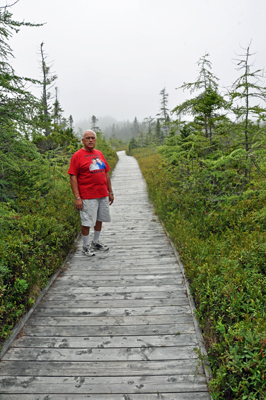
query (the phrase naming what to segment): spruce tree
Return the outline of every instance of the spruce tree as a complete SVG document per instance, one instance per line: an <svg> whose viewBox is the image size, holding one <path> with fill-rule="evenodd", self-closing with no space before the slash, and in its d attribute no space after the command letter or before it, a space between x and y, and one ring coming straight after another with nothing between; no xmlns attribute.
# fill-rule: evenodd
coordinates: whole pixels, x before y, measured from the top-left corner
<svg viewBox="0 0 266 400"><path fill-rule="evenodd" d="M26 177L27 167L30 162L39 157L35 147L29 141L30 136L37 128L35 117L40 103L36 97L26 90L26 84L31 83L35 84L39 81L29 78L20 77L16 74L10 62L14 56L8 41L13 35L13 33L18 33L22 26L27 26L31 27L40 25L24 22L19 22L12 19L12 15L6 8L0 11L0 193L0 201L11 199L15 197L15 183L14 178L19 179L23 173ZM23 179L21 178L19 182L21 183Z"/></svg>
<svg viewBox="0 0 266 400"><path fill-rule="evenodd" d="M44 43L42 42L40 46L41 61L42 81L42 94L41 105L39 115L40 121L40 125L44 131L45 136L49 136L52 131L51 122L52 124L52 108L49 101L51 98L51 94L50 90L54 83L57 78L57 76L51 73L51 65L48 64L47 60L47 56L44 51Z"/></svg>
<svg viewBox="0 0 266 400"><path fill-rule="evenodd" d="M208 58L210 54L206 54L199 60L198 65L200 68L199 75L196 81L191 83L185 83L180 87L184 90L189 90L191 94L198 91L200 92L197 96L186 101L174 108L173 112L176 112L179 118L183 114L187 114L194 117L194 125L196 130L205 132L205 137L209 139L210 148L212 145L212 140L216 125L219 121L223 120L226 114L226 110L228 109L228 104L223 97L219 94L218 87L218 83L219 79L211 72L211 63Z"/></svg>
<svg viewBox="0 0 266 400"><path fill-rule="evenodd" d="M237 70L243 72L237 80L233 83L232 88L229 94L231 102L231 109L236 117L236 122L233 127L234 134L237 139L237 146L243 147L242 143L244 143L245 156L246 162L245 175L246 179L253 163L257 169L260 169L257 160L265 158L265 147L266 147L264 122L266 118L266 108L262 106L266 99L266 88L261 83L265 72L261 69L256 69L252 70L252 65L251 57L255 55L250 52L250 45L245 49L245 53L239 56L241 58L237 60Z"/></svg>

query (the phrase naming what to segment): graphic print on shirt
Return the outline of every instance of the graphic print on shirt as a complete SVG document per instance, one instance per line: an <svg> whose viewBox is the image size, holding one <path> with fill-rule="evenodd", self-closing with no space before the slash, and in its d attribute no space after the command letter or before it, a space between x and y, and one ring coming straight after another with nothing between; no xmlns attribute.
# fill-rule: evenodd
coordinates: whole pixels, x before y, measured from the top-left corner
<svg viewBox="0 0 266 400"><path fill-rule="evenodd" d="M96 158L92 158L91 162L90 167L89 166L90 171L99 170L105 170L105 163L98 157L94 157Z"/></svg>

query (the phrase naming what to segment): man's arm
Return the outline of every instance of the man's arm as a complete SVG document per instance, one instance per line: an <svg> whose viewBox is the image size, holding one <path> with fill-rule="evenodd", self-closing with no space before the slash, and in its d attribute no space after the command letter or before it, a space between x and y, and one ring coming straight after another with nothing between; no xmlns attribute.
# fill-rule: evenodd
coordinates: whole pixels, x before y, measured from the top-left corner
<svg viewBox="0 0 266 400"><path fill-rule="evenodd" d="M75 197L75 206L77 210L82 210L83 205L82 200L80 197L78 186L78 183L77 176L70 174L70 183L72 191Z"/></svg>
<svg viewBox="0 0 266 400"><path fill-rule="evenodd" d="M114 195L112 190L111 181L108 171L106 174L107 183L107 187L109 194L109 204L111 205L113 203L114 199Z"/></svg>

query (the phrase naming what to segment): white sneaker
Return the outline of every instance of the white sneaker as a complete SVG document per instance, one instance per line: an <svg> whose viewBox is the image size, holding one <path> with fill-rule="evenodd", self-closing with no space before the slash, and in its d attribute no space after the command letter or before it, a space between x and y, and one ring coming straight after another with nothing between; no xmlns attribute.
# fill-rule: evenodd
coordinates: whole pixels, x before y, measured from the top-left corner
<svg viewBox="0 0 266 400"><path fill-rule="evenodd" d="M95 256L95 254L93 250L92 250L90 245L86 245L88 246L83 246L82 253L86 255L87 256L92 257L90 256Z"/></svg>
<svg viewBox="0 0 266 400"><path fill-rule="evenodd" d="M109 247L108 246L103 244L100 242L94 243L92 240L91 247L93 250L108 251L109 249Z"/></svg>

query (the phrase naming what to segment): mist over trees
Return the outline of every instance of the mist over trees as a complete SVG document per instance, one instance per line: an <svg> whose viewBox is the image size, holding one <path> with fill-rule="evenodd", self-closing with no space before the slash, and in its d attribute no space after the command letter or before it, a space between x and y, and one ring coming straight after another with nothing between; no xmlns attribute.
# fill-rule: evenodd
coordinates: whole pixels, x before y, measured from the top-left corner
<svg viewBox="0 0 266 400"><path fill-rule="evenodd" d="M131 141L136 147L139 142L141 146L148 145L153 143L158 145L163 144L164 138L169 135L170 127L170 111L168 107L168 94L165 87L159 93L160 98L159 99L158 112L155 117L149 116L140 121L136 115L133 121L125 120L127 121L118 121L114 118L109 116L103 117L93 116L90 118L79 121L75 126L77 136L80 137L85 130L92 129L103 133L106 140L112 140L117 139L128 143ZM94 121L98 122L96 127Z"/></svg>

